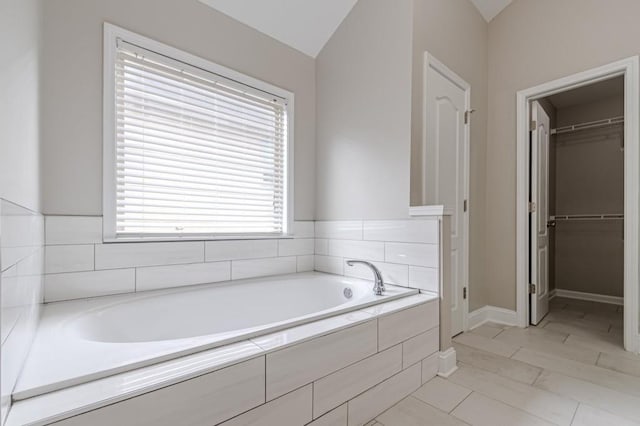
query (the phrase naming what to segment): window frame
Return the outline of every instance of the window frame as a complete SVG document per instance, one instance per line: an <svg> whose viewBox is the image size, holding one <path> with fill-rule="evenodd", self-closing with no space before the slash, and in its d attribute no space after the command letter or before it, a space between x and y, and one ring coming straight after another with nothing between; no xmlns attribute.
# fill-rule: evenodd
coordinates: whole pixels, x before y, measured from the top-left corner
<svg viewBox="0 0 640 426"><path fill-rule="evenodd" d="M289 238L293 237L294 199L294 94L291 92L200 57L105 22L104 26L103 57L103 219L103 242L186 241L219 240L239 240ZM117 185L116 179L116 116L115 66L117 43L118 38L156 53L201 69L237 83L281 98L286 101L287 121L286 157L285 174L283 232L279 233L257 233L161 235L156 234L147 236L142 235L130 236L117 235L116 198Z"/></svg>

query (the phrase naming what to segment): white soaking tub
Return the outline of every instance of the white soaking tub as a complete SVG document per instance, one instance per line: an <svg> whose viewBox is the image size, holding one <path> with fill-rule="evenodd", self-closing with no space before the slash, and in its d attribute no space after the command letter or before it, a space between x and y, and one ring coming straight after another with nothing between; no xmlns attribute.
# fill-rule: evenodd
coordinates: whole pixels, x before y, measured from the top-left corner
<svg viewBox="0 0 640 426"><path fill-rule="evenodd" d="M371 281L314 272L244 280L175 289L48 304L43 308L39 328L29 356L13 396L18 400L212 348L243 340L406 296L416 294L417 290L388 285L384 296L374 296Z"/></svg>

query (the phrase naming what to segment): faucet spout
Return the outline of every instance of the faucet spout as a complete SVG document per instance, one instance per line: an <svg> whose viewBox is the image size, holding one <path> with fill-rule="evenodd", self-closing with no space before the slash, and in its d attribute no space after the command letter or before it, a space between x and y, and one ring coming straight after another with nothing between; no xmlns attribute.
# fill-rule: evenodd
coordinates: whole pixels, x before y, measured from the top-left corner
<svg viewBox="0 0 640 426"><path fill-rule="evenodd" d="M373 289L375 295L381 296L385 290L384 280L380 271L375 265L370 262L362 260L348 260L346 263L350 266L357 264L362 264L368 266L372 271L374 275L375 283Z"/></svg>

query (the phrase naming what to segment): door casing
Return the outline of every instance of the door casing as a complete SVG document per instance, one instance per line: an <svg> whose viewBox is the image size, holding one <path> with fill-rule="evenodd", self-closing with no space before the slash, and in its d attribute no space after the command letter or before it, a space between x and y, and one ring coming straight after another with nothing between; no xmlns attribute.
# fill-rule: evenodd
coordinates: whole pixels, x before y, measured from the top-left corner
<svg viewBox="0 0 640 426"><path fill-rule="evenodd" d="M528 299L529 292L528 277L529 255L528 216L529 177L529 152L528 148L530 107L531 101L619 76L624 76L624 113L625 117L624 130L625 145L624 158L624 212L625 216L624 233L624 348L635 353L640 352L639 307L639 269L638 265L640 230L640 108L640 57L634 56L622 60L542 84L517 92L517 162L516 227L516 305L518 326L527 328L530 316Z"/></svg>

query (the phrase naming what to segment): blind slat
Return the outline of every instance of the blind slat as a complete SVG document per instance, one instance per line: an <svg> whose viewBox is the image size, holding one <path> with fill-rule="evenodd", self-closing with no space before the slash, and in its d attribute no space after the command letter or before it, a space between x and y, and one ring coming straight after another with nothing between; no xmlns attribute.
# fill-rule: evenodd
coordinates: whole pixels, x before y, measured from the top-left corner
<svg viewBox="0 0 640 426"><path fill-rule="evenodd" d="M269 235L283 233L285 224L287 138L286 101L206 72L124 42L119 42L115 59L115 126L116 234L120 236L143 236L226 234L251 234Z"/></svg>
<svg viewBox="0 0 640 426"><path fill-rule="evenodd" d="M240 177L263 178L273 176L283 176L279 174L273 175L273 167L270 168L253 166L249 163L235 162L226 166L220 165L214 169L210 168L210 162L204 161L198 161L198 157L192 157L187 155L156 153L157 151L146 149L131 148L126 157L118 157L118 167L123 168L140 164L144 167L149 159L156 159L158 165L183 168L187 165L195 169L200 169L204 172L222 174L226 174Z"/></svg>
<svg viewBox="0 0 640 426"><path fill-rule="evenodd" d="M231 194L244 195L248 197L255 196L268 195L276 199L278 195L276 190L275 192L250 188L242 188L238 190L234 187L225 187L218 185L213 185L208 183L194 182L186 182L176 179L172 179L148 178L136 176L118 176L119 183L123 184L154 188L183 188L191 190L201 190L210 192L218 196L226 194ZM122 189L118 194L126 192Z"/></svg>
<svg viewBox="0 0 640 426"><path fill-rule="evenodd" d="M225 147L224 143L207 143L206 139L198 138L188 138L178 139L179 136L171 137L174 133L163 132L156 130L149 130L136 124L136 127L129 127L117 136L120 141L127 142L140 142L147 146L157 145L159 147L165 147L177 149L181 149L184 151L195 151L192 147L201 148L195 152L198 152L203 154L207 152L215 154L216 156L225 155L225 157L229 157L235 154L241 159L240 155L247 157L256 157L262 160L266 158L277 159L276 155L282 154L276 147L272 152L254 149L238 149L228 142Z"/></svg>
<svg viewBox="0 0 640 426"><path fill-rule="evenodd" d="M153 60L155 53L142 49L138 53L132 52L138 47L132 46L122 46L119 52L129 52L127 56L122 56L122 62L116 63L116 68L120 65L128 62L142 64L145 71L151 73L167 75L170 81L176 82L184 79L189 80L190 85L194 88L201 88L206 93L221 91L227 95L235 98L241 100L243 104L252 105L286 105L286 100L277 98L265 92L235 82L228 84L219 81L217 75L211 73L202 73L202 70L195 68L191 68L191 72L187 71L184 63L179 62L174 66L171 65L172 60L164 56L156 56L157 60ZM206 74L206 78L202 76ZM250 93L252 90L254 94Z"/></svg>
<svg viewBox="0 0 640 426"><path fill-rule="evenodd" d="M129 101L124 105L119 105L120 108L127 108L128 114L126 118L133 119L144 119L153 121L162 124L174 126L182 126L180 119L176 120L176 117L182 117L174 112L152 107L143 103ZM188 129L192 132L200 133L219 138L221 134L225 135L225 139L255 146L262 146L264 138L247 137L245 134L241 138L233 137L233 134L222 129L210 120L196 119L192 117ZM281 127L277 127L279 135L284 133L285 129L282 125ZM118 116L117 118L123 120L125 116Z"/></svg>
<svg viewBox="0 0 640 426"><path fill-rule="evenodd" d="M277 126L258 123L249 119L245 116L220 112L219 110L213 109L208 107L195 105L179 98L173 98L166 96L162 93L156 94L140 89L129 87L117 88L124 101L134 102L137 101L146 105L160 107L171 109L182 116L188 116L203 117L206 119L213 120L217 126L224 126L229 129L241 128L247 132L253 134L258 137L270 137L269 130L278 130Z"/></svg>
<svg viewBox="0 0 640 426"><path fill-rule="evenodd" d="M180 100L187 99L193 102L188 105L204 105L221 113L233 115L241 115L244 119L249 119L266 124L275 116L281 114L282 107L278 106L274 107L271 105L265 108L260 106L256 107L249 106L232 98L225 98L223 103L219 100L214 102L203 100L201 96L201 92L193 92L188 85L170 82L169 80L158 80L148 75L135 73L135 70L127 68L117 88L119 90L124 90L128 87L134 89L145 92L154 87L158 93L162 93L167 92L168 99L176 99ZM131 78L135 76L140 76L137 78Z"/></svg>

